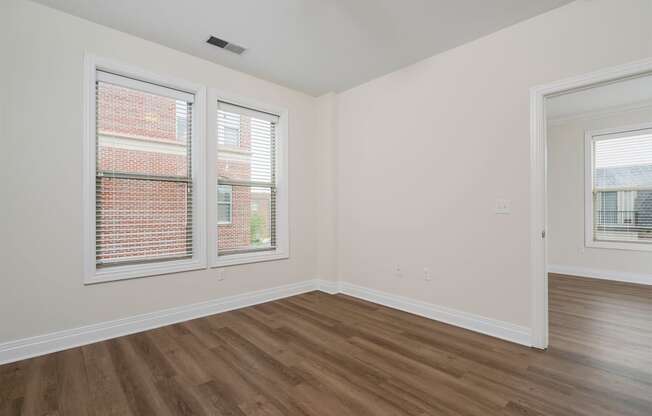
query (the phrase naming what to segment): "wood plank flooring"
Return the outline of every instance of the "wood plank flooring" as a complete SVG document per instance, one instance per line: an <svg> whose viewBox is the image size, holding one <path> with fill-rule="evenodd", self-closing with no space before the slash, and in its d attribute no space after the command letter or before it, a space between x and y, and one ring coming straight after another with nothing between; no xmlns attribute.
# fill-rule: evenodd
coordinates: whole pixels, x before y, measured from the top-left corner
<svg viewBox="0 0 652 416"><path fill-rule="evenodd" d="M521 415L652 416L652 287L550 275L550 349L544 353L342 295L331 295L315 292L14 363L0 366L0 415L216 415L255 416L308 415L360 416L371 415Z"/></svg>

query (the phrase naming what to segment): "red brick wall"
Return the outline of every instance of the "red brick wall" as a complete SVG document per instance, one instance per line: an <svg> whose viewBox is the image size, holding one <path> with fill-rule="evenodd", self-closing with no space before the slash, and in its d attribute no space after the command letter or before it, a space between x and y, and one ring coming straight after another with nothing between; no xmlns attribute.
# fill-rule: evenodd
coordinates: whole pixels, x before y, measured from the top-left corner
<svg viewBox="0 0 652 416"><path fill-rule="evenodd" d="M105 171L112 171L124 173L135 173L156 176L173 176L184 177L188 175L188 158L182 155L177 155L124 149L108 146L100 146L98 148L98 169ZM180 148L185 150L185 146Z"/></svg>
<svg viewBox="0 0 652 416"><path fill-rule="evenodd" d="M218 225L218 246L219 250L228 250L248 247L250 242L250 208L251 204L250 191L247 187L240 187L234 186L232 196L232 220L231 224L222 224Z"/></svg>
<svg viewBox="0 0 652 416"><path fill-rule="evenodd" d="M98 260L135 259L141 256L182 256L190 252L192 242L188 240L188 230L191 225L191 214L188 209L188 185L183 182L170 182L112 178L104 177L97 180L97 242L101 248L98 254ZM99 171L159 176L171 176L186 177L188 173L188 158L184 155L119 147L106 142L105 136L138 139L129 143L159 143L176 146L177 153L185 151L186 137L177 138L177 105L175 100L102 83L98 87L97 125L99 136L97 166Z"/></svg>
<svg viewBox="0 0 652 416"><path fill-rule="evenodd" d="M98 243L103 247L98 259L103 261L118 258L132 258L140 256L184 256L191 247L191 242L187 242L187 227L190 223L188 214L186 192L188 186L184 183L175 183L156 181L137 181L121 179L103 178L98 181L97 202L99 208L98 217Z"/></svg>
<svg viewBox="0 0 652 416"><path fill-rule="evenodd" d="M177 141L176 132L176 100L168 98L139 92L129 89L101 83L98 93L98 108L100 112L97 123L99 131L117 135L124 135L132 137L143 137L168 141Z"/></svg>

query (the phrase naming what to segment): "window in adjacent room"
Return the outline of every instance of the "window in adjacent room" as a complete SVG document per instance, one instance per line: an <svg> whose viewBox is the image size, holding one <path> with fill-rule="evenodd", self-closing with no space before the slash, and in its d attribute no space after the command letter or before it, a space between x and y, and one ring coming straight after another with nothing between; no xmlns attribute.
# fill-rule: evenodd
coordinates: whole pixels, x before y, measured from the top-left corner
<svg viewBox="0 0 652 416"><path fill-rule="evenodd" d="M587 133L587 166L591 168L587 173L587 246L599 247L652 250L652 128L645 126L636 128L612 129L607 131Z"/></svg>

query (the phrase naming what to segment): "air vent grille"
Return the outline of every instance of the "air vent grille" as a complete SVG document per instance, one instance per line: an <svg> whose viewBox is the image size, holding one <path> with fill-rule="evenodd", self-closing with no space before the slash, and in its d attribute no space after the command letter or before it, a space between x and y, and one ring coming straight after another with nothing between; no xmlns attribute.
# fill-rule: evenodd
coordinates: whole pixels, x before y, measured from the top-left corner
<svg viewBox="0 0 652 416"><path fill-rule="evenodd" d="M239 55L246 51L246 48L236 44L234 44L214 36L210 36L207 43L229 51Z"/></svg>

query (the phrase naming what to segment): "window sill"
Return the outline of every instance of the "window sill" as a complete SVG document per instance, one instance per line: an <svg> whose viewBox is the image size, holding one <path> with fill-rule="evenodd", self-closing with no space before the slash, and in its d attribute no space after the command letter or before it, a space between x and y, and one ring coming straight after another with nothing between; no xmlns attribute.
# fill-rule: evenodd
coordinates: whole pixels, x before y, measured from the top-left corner
<svg viewBox="0 0 652 416"><path fill-rule="evenodd" d="M282 260L288 259L289 257L288 253L278 250L270 251L254 253L231 254L219 256L211 266L213 268L246 264L271 261Z"/></svg>
<svg viewBox="0 0 652 416"><path fill-rule="evenodd" d="M244 149L239 145L235 146L229 145L222 145L224 144L218 146L218 153L229 153L245 155L252 155L252 151Z"/></svg>
<svg viewBox="0 0 652 416"><path fill-rule="evenodd" d="M84 284L89 285L130 279L164 275L195 270L206 269L206 263L196 259L186 259L166 262L134 265L115 266L104 269L95 269L85 277Z"/></svg>
<svg viewBox="0 0 652 416"><path fill-rule="evenodd" d="M607 241L589 241L585 244L587 248L613 249L622 250L648 252L652 252L652 243L648 244L644 243L631 242Z"/></svg>

